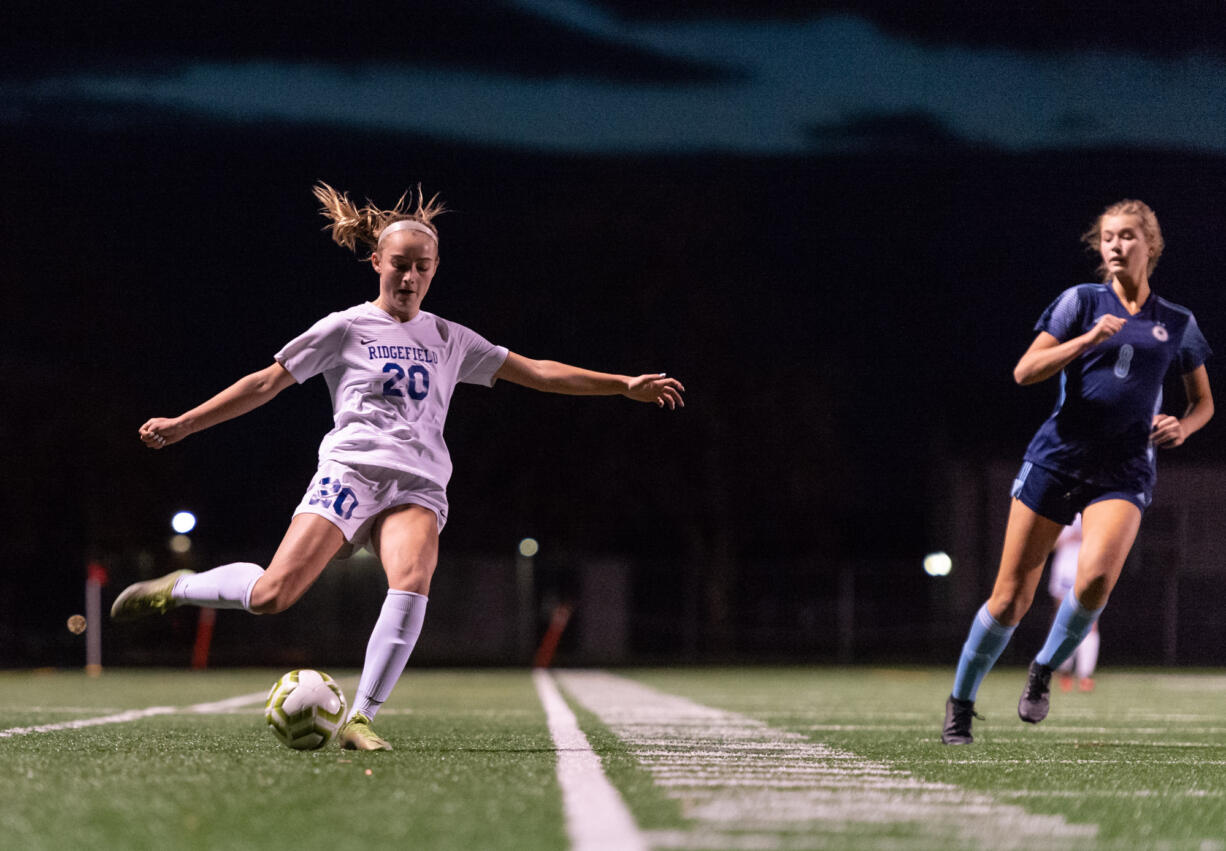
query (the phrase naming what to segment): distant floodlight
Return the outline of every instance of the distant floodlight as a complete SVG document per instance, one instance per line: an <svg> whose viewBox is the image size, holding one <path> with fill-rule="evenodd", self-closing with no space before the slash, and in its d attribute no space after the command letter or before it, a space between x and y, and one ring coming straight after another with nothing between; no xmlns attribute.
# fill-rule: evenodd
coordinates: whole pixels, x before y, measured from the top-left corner
<svg viewBox="0 0 1226 851"><path fill-rule="evenodd" d="M539 551L539 542L534 538L528 537L521 540L518 547L519 554L528 558L534 557Z"/></svg>
<svg viewBox="0 0 1226 851"><path fill-rule="evenodd" d="M173 530L180 534L187 534L195 528L197 520L194 514L188 511L180 511L173 516L171 523Z"/></svg>
<svg viewBox="0 0 1226 851"><path fill-rule="evenodd" d="M925 556L923 560L923 568L926 574L935 577L946 576L950 574L952 569L952 559L948 554L942 551L938 551Z"/></svg>
<svg viewBox="0 0 1226 851"><path fill-rule="evenodd" d="M177 534L172 537L169 542L169 548L174 552L178 554L184 554L190 551L192 545L191 538L184 534Z"/></svg>

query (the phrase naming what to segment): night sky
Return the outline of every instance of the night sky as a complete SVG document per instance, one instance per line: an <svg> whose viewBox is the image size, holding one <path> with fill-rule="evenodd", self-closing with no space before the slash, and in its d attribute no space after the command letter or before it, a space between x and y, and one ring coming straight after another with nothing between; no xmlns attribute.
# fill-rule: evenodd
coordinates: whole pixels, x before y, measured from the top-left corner
<svg viewBox="0 0 1226 851"><path fill-rule="evenodd" d="M78 607L84 563L98 557L122 584L163 563L169 515L188 506L201 516L200 543L211 556L267 560L310 476L331 415L322 379L286 391L267 407L158 454L141 448L135 430L147 417L177 415L256 368L320 316L375 296L375 275L327 238L309 188L320 179L387 206L418 181L455 211L440 219L442 264L425 307L518 352L615 372L667 371L686 382L688 407L672 414L620 400L546 397L512 386L457 391L446 431L456 468L443 553L502 553L530 533L559 553L617 553L645 565L676 565L676 577L635 597L703 595L700 622L729 618L727 600L787 586L798 565L810 566L816 596L845 563L885 565L873 580L909 593L909 579L889 572L945 545L939 481L948 462L1014 459L1053 403L1055 383L1018 389L1009 376L1041 310L1066 286L1093 279L1095 263L1077 239L1105 204L1138 196L1156 208L1168 242L1153 289L1193 309L1212 345L1226 347L1226 297L1217 283L1226 217L1226 8L1219 4L1019 4L930 3L901 14L890 3L696 2L675 13L650 2L295 3L295 13L220 2L196 13L131 1L82 12L75 3L11 2L0 15L0 153L6 166L0 215L3 334L5 571L0 571L0 665L59 663L64 618ZM1173 464L1223 461L1216 423L1180 450ZM1210 381L1225 387L1217 359L1209 362Z"/></svg>

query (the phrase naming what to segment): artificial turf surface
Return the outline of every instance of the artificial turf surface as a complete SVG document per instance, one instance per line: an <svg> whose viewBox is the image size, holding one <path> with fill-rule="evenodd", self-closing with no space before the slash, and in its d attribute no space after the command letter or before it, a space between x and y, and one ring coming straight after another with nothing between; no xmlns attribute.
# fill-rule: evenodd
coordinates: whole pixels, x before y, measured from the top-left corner
<svg viewBox="0 0 1226 851"><path fill-rule="evenodd" d="M15 848L296 848L554 849L568 847L553 741L527 670L409 670L375 724L396 748L392 753L295 752L280 746L262 724L260 697L283 671L107 671L96 680L75 672L0 672L0 785L0 845ZM1023 725L1014 713L1024 671L993 671L980 692L974 746L950 748L936 742L951 670L799 667L786 668L634 669L616 673L669 694L755 720L804 742L820 743L913 776L1094 829L1077 847L1226 850L1226 676L1219 672L1103 671L1094 693L1054 694L1052 714L1041 726ZM632 747L571 697L580 723L650 843L712 848L722 834L705 829L641 764ZM752 841L779 848L932 848L931 835L904 822L885 833L852 823L756 830ZM120 722L38 732L25 728L105 717L167 707ZM189 712L188 706L255 694L242 705ZM349 695L357 681L354 672L331 671Z"/></svg>

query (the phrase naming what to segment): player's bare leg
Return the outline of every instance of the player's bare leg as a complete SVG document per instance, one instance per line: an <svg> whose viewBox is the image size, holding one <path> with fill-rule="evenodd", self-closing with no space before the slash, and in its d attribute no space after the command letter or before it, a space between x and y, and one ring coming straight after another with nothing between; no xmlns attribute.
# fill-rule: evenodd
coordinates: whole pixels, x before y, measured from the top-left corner
<svg viewBox="0 0 1226 851"><path fill-rule="evenodd" d="M1018 708L1019 718L1030 723L1038 723L1048 715L1051 671L1070 657L1092 628L1103 609L1122 571L1124 563L1139 531L1141 512L1136 505L1124 499L1108 499L1088 505L1082 512L1083 540L1079 554L1077 576L1072 593L1065 597L1043 647L1032 662Z"/></svg>
<svg viewBox="0 0 1226 851"><path fill-rule="evenodd" d="M314 514L295 515L268 569L244 562L226 564L201 573L183 570L129 586L115 600L111 613L115 620L126 620L149 614L163 613L181 605L193 605L210 608L239 608L255 613L281 612L299 598L316 579L344 541L342 532L326 519Z"/></svg>
<svg viewBox="0 0 1226 851"><path fill-rule="evenodd" d="M1029 608L1040 579L1045 560L1061 529L1060 525L1039 515L1019 500L1013 499L998 574L992 595L976 614L961 654L952 691L946 705L946 718L940 741L948 744L968 744L973 742L972 722L975 717L974 702L980 684L1008 643L1018 622Z"/></svg>
<svg viewBox="0 0 1226 851"><path fill-rule="evenodd" d="M1063 527L1054 521L1040 515L1019 500L1015 498L1011 504L999 570L988 605L988 612L1000 623L1009 627L1016 626L1031 606L1048 557Z"/></svg>
<svg viewBox="0 0 1226 851"><path fill-rule="evenodd" d="M371 541L385 568L389 586L388 594L369 640L362 674L354 697L351 717L340 733L342 747L351 749L390 750L392 745L372 731L371 722L399 679L420 633L424 619L431 579L437 563L438 549L438 520L432 510L416 505L405 505L389 510L377 522Z"/></svg>
<svg viewBox="0 0 1226 851"><path fill-rule="evenodd" d="M250 611L263 614L283 611L299 599L316 580L344 543L344 535L339 528L326 519L316 514L303 512L294 516L269 566L255 584L250 593Z"/></svg>
<svg viewBox="0 0 1226 851"><path fill-rule="evenodd" d="M1127 500L1111 499L1091 504L1083 511L1083 541L1079 555L1077 575L1073 593L1084 607L1092 609L1103 608L1119 579L1127 557L1136 539L1142 518L1141 510Z"/></svg>

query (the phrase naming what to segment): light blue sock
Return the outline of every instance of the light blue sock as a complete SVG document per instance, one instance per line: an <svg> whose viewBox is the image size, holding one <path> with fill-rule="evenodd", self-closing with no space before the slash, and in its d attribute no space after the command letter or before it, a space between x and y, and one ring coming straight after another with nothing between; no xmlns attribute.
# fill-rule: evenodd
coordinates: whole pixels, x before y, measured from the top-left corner
<svg viewBox="0 0 1226 851"><path fill-rule="evenodd" d="M1045 644L1035 658L1038 663L1055 669L1071 656L1090 630L1105 606L1096 610L1088 610L1082 607L1074 593L1066 594L1048 634Z"/></svg>
<svg viewBox="0 0 1226 851"><path fill-rule="evenodd" d="M1003 626L990 615L986 603L977 612L961 654L951 695L960 700L974 700L981 682L1004 650L1016 628Z"/></svg>

